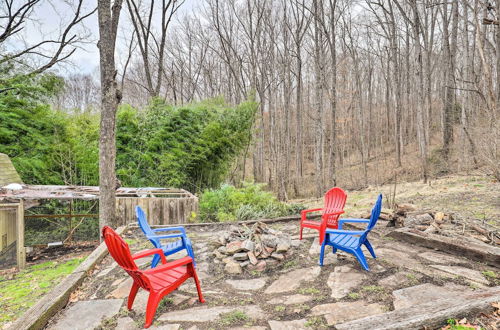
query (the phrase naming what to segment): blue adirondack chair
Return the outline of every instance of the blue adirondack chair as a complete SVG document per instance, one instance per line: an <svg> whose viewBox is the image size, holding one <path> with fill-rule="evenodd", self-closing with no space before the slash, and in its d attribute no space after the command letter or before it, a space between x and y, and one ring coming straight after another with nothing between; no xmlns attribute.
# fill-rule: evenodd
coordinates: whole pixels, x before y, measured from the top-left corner
<svg viewBox="0 0 500 330"><path fill-rule="evenodd" d="M187 236L183 226L174 227L151 229L147 221L144 211L138 206L135 207L139 226L145 235L156 248L162 249L165 256L173 254L184 249L186 249L187 254L193 259L193 265L196 266L194 255L191 242ZM156 254L153 258L151 265L151 268L155 268L161 259L159 255ZM166 244L161 244L160 240L165 239L169 239L172 238L181 238ZM176 233L165 235L159 235L156 233L168 231L169 232L173 231Z"/></svg>
<svg viewBox="0 0 500 330"><path fill-rule="evenodd" d="M332 246L334 254L339 249L349 253L354 254L365 270L369 271L369 267L361 248L364 244L374 259L376 256L372 247L368 240L367 236L375 225L380 215L382 206L382 195L380 194L372 210L370 219L340 219L338 222L338 229L327 229L325 235L321 248L319 265L323 267L324 252L327 245ZM367 223L367 228L363 231L356 231L342 230L343 223Z"/></svg>

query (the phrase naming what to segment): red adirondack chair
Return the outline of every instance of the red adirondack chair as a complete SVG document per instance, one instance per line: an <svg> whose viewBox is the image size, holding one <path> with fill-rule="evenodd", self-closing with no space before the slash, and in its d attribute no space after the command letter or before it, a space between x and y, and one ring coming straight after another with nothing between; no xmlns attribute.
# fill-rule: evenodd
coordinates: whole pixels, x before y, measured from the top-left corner
<svg viewBox="0 0 500 330"><path fill-rule="evenodd" d="M131 309L135 298L139 288L149 291L149 297L146 310L145 324L144 327L147 328L151 325L159 303L163 297L179 287L184 281L193 276L197 289L200 303L206 302L203 298L199 281L194 267L192 258L187 256L171 262L167 262L162 249L157 248L143 251L131 255L128 245L111 227L104 226L102 230L102 234L109 251L114 260L132 277L134 282L129 295L127 307ZM154 254L159 255L162 264L153 269L142 270L138 268L134 260Z"/></svg>
<svg viewBox="0 0 500 330"><path fill-rule="evenodd" d="M302 233L304 228L311 228L319 231L319 244L322 244L325 236L325 232L327 228L334 229L338 229L338 219L343 212L347 196L345 192L340 188L334 187L327 192L324 197L324 207L322 208L305 210L301 211L300 234L300 239L302 239ZM309 220L307 218L307 213L318 212L321 211L322 213L321 221Z"/></svg>

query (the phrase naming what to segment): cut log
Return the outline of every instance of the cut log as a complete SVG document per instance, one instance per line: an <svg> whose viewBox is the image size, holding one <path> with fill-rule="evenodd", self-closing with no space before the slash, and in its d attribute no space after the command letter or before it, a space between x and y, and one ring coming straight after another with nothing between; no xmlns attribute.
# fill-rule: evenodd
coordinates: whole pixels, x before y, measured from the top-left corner
<svg viewBox="0 0 500 330"><path fill-rule="evenodd" d="M411 212L416 210L416 206L412 204L404 203L406 204L402 204L396 205L396 213L400 215L406 215L406 213Z"/></svg>

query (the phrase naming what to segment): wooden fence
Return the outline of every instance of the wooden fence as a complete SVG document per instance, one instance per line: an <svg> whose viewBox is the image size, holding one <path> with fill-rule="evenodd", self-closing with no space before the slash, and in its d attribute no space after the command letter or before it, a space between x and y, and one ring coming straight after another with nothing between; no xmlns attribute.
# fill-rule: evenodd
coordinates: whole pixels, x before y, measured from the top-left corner
<svg viewBox="0 0 500 330"><path fill-rule="evenodd" d="M117 217L122 222L118 225L125 225L137 222L135 211L135 206L140 206L147 215L148 221L151 225L180 224L188 223L198 213L198 198L190 194L185 196L173 198L165 197L160 198L156 197L118 197L116 202L117 206Z"/></svg>

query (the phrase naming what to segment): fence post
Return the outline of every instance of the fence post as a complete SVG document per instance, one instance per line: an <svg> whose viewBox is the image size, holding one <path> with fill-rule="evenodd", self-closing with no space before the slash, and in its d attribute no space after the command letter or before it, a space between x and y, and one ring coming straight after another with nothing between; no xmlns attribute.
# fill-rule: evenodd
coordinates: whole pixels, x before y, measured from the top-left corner
<svg viewBox="0 0 500 330"><path fill-rule="evenodd" d="M16 248L17 260L18 269L21 270L25 268L26 264L26 256L24 242L24 203L22 199L21 199L18 204L16 224L17 230Z"/></svg>

